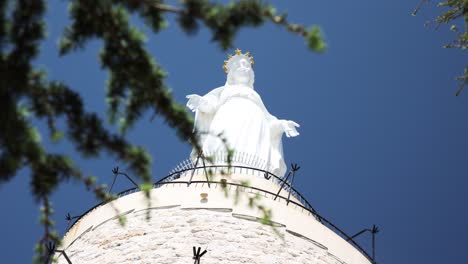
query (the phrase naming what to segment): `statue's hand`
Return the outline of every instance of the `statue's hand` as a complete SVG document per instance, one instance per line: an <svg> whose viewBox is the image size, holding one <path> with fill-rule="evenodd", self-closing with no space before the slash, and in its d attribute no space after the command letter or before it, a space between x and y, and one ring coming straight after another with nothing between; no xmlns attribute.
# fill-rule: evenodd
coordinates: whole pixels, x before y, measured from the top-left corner
<svg viewBox="0 0 468 264"><path fill-rule="evenodd" d="M215 104L213 101L217 99L212 96L208 95L203 97L195 94L191 94L193 95L187 95L186 98L189 99L186 105L190 110L194 112L198 110L205 113L209 113L214 111L215 109Z"/></svg>
<svg viewBox="0 0 468 264"><path fill-rule="evenodd" d="M185 97L189 100L188 101L186 105L192 112L195 112L198 108L200 105L200 104L202 97L198 95L194 94L190 94L192 95L188 95Z"/></svg>
<svg viewBox="0 0 468 264"><path fill-rule="evenodd" d="M300 125L293 121L289 120L280 120L281 125L287 137L294 137L299 135L299 133L296 129L296 127L300 127Z"/></svg>

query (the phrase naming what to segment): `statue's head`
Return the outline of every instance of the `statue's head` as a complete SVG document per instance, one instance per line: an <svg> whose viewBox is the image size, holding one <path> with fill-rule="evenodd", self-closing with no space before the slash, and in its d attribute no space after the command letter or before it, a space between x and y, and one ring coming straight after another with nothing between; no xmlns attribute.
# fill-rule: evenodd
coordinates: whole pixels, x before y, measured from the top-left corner
<svg viewBox="0 0 468 264"><path fill-rule="evenodd" d="M226 60L223 66L224 71L227 73L227 78L226 85L245 85L253 89L254 77L254 72L252 66L254 62L252 57L250 56L249 52L242 54L241 50L237 49L235 52L235 55L229 55L228 60Z"/></svg>

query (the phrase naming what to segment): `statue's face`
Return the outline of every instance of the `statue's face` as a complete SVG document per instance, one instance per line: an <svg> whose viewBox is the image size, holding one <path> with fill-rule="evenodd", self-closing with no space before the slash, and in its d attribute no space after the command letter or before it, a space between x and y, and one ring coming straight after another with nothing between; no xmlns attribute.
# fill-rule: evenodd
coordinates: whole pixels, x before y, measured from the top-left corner
<svg viewBox="0 0 468 264"><path fill-rule="evenodd" d="M248 84L250 80L252 68L250 62L245 58L240 58L240 59L233 61L230 68L229 73L230 77L233 82L233 84Z"/></svg>

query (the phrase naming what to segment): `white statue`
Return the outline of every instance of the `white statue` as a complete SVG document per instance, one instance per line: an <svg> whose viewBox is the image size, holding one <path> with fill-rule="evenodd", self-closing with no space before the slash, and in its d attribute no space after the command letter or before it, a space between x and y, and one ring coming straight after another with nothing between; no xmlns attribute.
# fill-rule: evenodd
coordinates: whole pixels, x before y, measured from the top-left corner
<svg viewBox="0 0 468 264"><path fill-rule="evenodd" d="M205 155L215 153L226 152L226 147L219 135L226 140L227 146L237 152L246 153L266 162L268 170L278 176L283 176L286 171L286 166L284 160L281 140L283 132L289 137L300 135L295 128L300 126L293 121L285 120L279 120L267 111L259 95L253 88L254 79L253 64L253 59L248 52L244 54L237 48L235 56L229 55L229 59L225 63L223 68L227 74L227 80L225 85L215 89L203 96L193 94L187 96L187 107L195 112L195 129L200 135L200 145ZM192 152L192 158L197 155Z"/></svg>

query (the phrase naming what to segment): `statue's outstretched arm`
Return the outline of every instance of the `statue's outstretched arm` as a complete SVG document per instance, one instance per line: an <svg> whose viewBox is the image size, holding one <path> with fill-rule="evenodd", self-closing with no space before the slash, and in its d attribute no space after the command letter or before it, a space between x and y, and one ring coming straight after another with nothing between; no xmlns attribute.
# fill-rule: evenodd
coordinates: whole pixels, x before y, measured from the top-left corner
<svg viewBox="0 0 468 264"><path fill-rule="evenodd" d="M280 134L285 133L287 137L295 137L299 135L299 133L296 128L301 126L300 125L293 121L289 120L279 120L277 119L273 121L272 126L272 130L273 134L282 135Z"/></svg>
<svg viewBox="0 0 468 264"><path fill-rule="evenodd" d="M274 137L281 137L283 132L284 133L285 133L287 137L295 137L299 135L299 133L296 128L301 126L297 123L293 121L289 120L280 120L278 119L274 116L270 114L264 105L260 97L258 99L260 103L259 106L262 108L268 119L271 125L271 130L273 138Z"/></svg>
<svg viewBox="0 0 468 264"><path fill-rule="evenodd" d="M186 106L193 112L194 112L199 108L200 102L202 97L196 94L190 94L192 95L187 95L186 97L188 100Z"/></svg>
<svg viewBox="0 0 468 264"><path fill-rule="evenodd" d="M289 120L280 120L282 127L287 137L295 137L299 135L299 133L296 128L296 127L300 127L300 125L293 121Z"/></svg>
<svg viewBox="0 0 468 264"><path fill-rule="evenodd" d="M207 94L203 96L202 96L195 94L187 95L186 97L188 100L187 104L186 104L189 109L194 112L198 110L199 111L205 113L209 113L214 112L217 108L218 106L219 96L221 92L221 88L216 88Z"/></svg>

